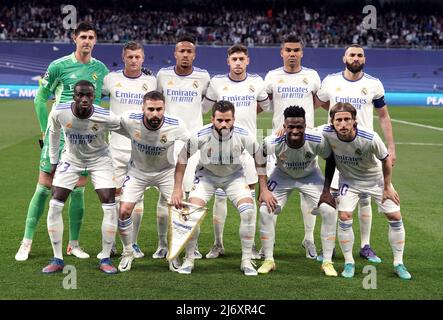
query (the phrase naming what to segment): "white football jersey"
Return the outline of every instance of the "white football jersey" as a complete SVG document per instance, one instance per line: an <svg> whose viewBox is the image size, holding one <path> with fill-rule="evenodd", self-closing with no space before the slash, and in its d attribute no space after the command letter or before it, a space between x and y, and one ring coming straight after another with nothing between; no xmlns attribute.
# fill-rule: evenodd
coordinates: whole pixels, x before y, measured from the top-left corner
<svg viewBox="0 0 443 320"><path fill-rule="evenodd" d="M58 152L60 141L59 136L62 128L65 136L65 143L62 155L66 162L71 162L79 166L88 167L88 164L92 164L97 161L100 157L109 155L108 146L106 140L109 130L116 130L120 128L120 118L108 110L97 105L93 105L93 113L88 119L81 119L75 116L72 112L72 107L73 101L69 101L55 106L50 114L48 121L50 145L50 160L51 164L57 164L59 160Z"/></svg>
<svg viewBox="0 0 443 320"><path fill-rule="evenodd" d="M308 128L314 128L314 107L313 98L320 87L321 83L320 77L315 70L303 67L299 72L293 73L286 72L283 67L281 67L276 69L269 71L265 77L265 85L267 94L272 94L272 100L271 104L273 113L273 118L272 122L274 130L282 127L284 122L284 117L283 112L287 107L296 105L297 106L303 107L306 113L306 124Z"/></svg>
<svg viewBox="0 0 443 320"><path fill-rule="evenodd" d="M258 101L264 110L269 110L269 99L264 87L264 81L259 75L253 74L248 74L244 80L240 81L235 81L230 78L228 74L223 75L217 75L212 78L205 98L212 102L223 100L231 101L235 107L235 123L248 129L250 133L256 136L257 132L257 103Z"/></svg>
<svg viewBox="0 0 443 320"><path fill-rule="evenodd" d="M188 131L192 131L203 126L202 111L202 99L206 92L210 79L209 73L205 70L193 66L193 71L190 75L184 76L178 75L175 71L175 67L170 67L160 69L157 75L157 90L164 94L166 102L166 112L172 116L178 117L182 120Z"/></svg>
<svg viewBox="0 0 443 320"><path fill-rule="evenodd" d="M343 72L338 72L327 76L323 81L320 88L317 93L318 98L325 102L330 101L330 110L337 102L350 103L357 109L357 120L358 124L371 130L373 130L373 108L380 108L384 106L384 95L385 93L384 88L380 80L365 73L361 79L354 81L350 81L344 78Z"/></svg>
<svg viewBox="0 0 443 320"><path fill-rule="evenodd" d="M156 90L156 80L154 76L142 73L139 77L131 78L126 76L123 72L123 69L118 71L112 72L105 76L102 89L102 94L110 97L110 109L115 115L120 115L127 111L141 112L143 104L143 96L150 91ZM110 132L109 144L115 149L129 152L131 149L131 141L126 137L116 132Z"/></svg>
<svg viewBox="0 0 443 320"><path fill-rule="evenodd" d="M354 140L348 142L340 140L332 126L325 126L323 129L323 135L325 139L329 144L333 152L337 168L342 176L348 179L359 181L362 185L372 184L379 179L383 179L381 160L383 160L389 155L386 147L378 134L370 130L357 125L357 134Z"/></svg>
<svg viewBox="0 0 443 320"><path fill-rule="evenodd" d="M267 156L275 154L277 161L277 166L279 169L295 179L305 177L311 174L319 168L317 161L317 155L325 159L330 156L331 152L330 146L324 141L321 132L312 131L308 129L305 132L305 142L302 147L296 149L288 146L286 142L286 135L279 137L273 135L265 138L262 145L263 151L263 155Z"/></svg>
<svg viewBox="0 0 443 320"><path fill-rule="evenodd" d="M161 127L156 130L151 130L146 127L143 121L144 116L142 112L133 112L127 111L121 117L121 129L118 131L128 135L131 140L132 149L131 150L131 157L128 167L131 173L142 177L147 173L157 173L161 171L173 168L175 166L174 155L174 146L176 139L185 142L189 140L189 134L182 122L179 118L174 117L164 114L164 121Z"/></svg>
<svg viewBox="0 0 443 320"><path fill-rule="evenodd" d="M255 138L245 128L235 125L229 136L221 140L219 135L215 130L212 123L205 126L198 131L194 132L188 142L188 153L191 157L197 150L200 150L200 157L199 168L203 167L211 172L216 176L225 177L243 169L240 157L245 149L250 155L254 156L258 149L258 144Z"/></svg>

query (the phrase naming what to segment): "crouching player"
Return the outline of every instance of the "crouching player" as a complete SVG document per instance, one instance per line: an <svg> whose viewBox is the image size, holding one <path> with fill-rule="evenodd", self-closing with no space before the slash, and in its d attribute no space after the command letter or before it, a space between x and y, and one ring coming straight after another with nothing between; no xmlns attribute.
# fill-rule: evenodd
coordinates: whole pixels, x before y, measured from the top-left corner
<svg viewBox="0 0 443 320"><path fill-rule="evenodd" d="M323 189L324 179L317 161L317 155L326 158L330 156L332 150L319 133L306 129L305 110L297 106L290 106L284 110L284 127L285 133L282 137L270 136L264 139L262 148L264 157L275 155L278 164L268 180L266 174L259 174L260 194L260 236L265 259L257 273L266 274L274 270L276 266L274 260L273 253L275 238L275 231L274 216L281 212L293 190L297 188L303 196L311 211L317 207ZM335 244L337 215L335 209L335 201L329 197L326 204L320 205L318 210L322 218L321 233L322 246L324 258L321 268L327 276L338 276L332 264L332 254Z"/></svg>
<svg viewBox="0 0 443 320"><path fill-rule="evenodd" d="M217 188L222 189L237 209L240 215L240 226L239 230L242 250L242 255L240 269L248 276L256 276L257 272L251 261L252 255L252 247L254 242L256 213L251 192L246 180L240 158L241 154L245 149L253 157L258 150L258 144L252 134L245 129L235 125L235 107L231 102L222 100L213 104L211 123L192 135L187 145L187 159L200 149L200 162L197 168L194 183L187 202L200 206L204 206L214 194ZM180 163L176 166L174 190L171 202L178 209L183 208L182 197L182 190L183 178L186 167L186 160L182 162L183 154L180 154ZM187 244L185 260L178 272L182 274L190 274L194 267L194 253L199 231L199 226Z"/></svg>
<svg viewBox="0 0 443 320"><path fill-rule="evenodd" d="M117 227L117 213L115 201L115 184L113 180L113 168L106 141L108 130L120 128L120 119L114 116L107 110L93 104L95 98L94 87L92 83L83 79L74 85L74 101L58 104L51 113L48 124L50 148L50 160L52 168L52 174L55 170L52 194L47 219L47 227L53 249L54 257L42 271L47 274L63 270L64 264L62 252L63 223L62 212L66 200L74 188L79 178L84 171L90 173L93 184L101 202L104 215L102 223L102 248L103 256L100 262L100 270L111 275L117 272L110 259L110 253ZM61 129L65 132L65 146L60 159L58 153Z"/></svg>
<svg viewBox="0 0 443 320"><path fill-rule="evenodd" d="M122 190L118 225L119 231L124 247L121 261L118 267L120 271L129 271L135 257L133 237L133 223L131 219L131 214L137 202L141 200L147 187L157 187L165 203L170 200L174 184L173 177L175 168L174 157L174 149L175 141L180 140L184 143L188 141L189 134L184 125L179 119L165 114L165 99L162 93L155 91L150 91L143 96L143 112L136 112L126 111L121 117L121 129L117 132L130 138L132 143L131 156L128 167L128 172L123 184ZM159 224L159 233L162 243L167 243L167 223ZM179 264L178 259L170 262L169 266L172 271L177 271ZM167 222L169 213L165 211L165 216L157 217Z"/></svg>
<svg viewBox="0 0 443 320"><path fill-rule="evenodd" d="M331 125L324 128L323 135L328 144L333 147L333 157L328 158L326 166L332 169L336 165L339 172L338 221L338 240L345 259L344 271L340 274L346 278L353 278L355 271L355 263L353 257L354 234L352 228L353 222L352 218L353 212L358 203L359 199L363 194L373 196L378 206L379 211L385 214L389 224L388 238L393 252L394 259L393 263L395 274L401 278L407 280L411 279L411 275L403 264L403 255L405 243L405 231L400 210L400 199L391 182L392 174L392 160L383 142L377 133L357 125L356 119L357 111L350 103L338 103L330 109ZM320 200L330 201L330 184L326 184ZM331 177L326 176L326 181L330 181ZM326 172L331 173L331 169Z"/></svg>

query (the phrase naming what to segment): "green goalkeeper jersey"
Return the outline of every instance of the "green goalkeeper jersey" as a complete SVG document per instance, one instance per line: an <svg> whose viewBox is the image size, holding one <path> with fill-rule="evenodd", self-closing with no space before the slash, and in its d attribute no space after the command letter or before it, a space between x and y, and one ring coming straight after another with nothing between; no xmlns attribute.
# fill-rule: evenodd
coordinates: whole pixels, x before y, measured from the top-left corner
<svg viewBox="0 0 443 320"><path fill-rule="evenodd" d="M88 80L95 86L95 99L94 104L100 105L103 78L110 72L105 65L100 61L92 57L88 64L80 63L76 58L74 53L60 58L54 61L50 64L44 77L41 79L39 88L34 101L36 111L41 131L45 132L47 126L48 114L46 107L46 102L51 95L54 95L55 99L54 105L73 100L74 86L79 80Z"/></svg>

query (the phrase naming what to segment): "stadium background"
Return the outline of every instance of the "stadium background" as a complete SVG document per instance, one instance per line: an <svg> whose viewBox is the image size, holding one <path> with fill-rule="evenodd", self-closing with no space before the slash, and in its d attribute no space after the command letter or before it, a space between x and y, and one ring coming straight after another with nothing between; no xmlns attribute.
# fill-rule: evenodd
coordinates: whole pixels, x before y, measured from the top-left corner
<svg viewBox="0 0 443 320"><path fill-rule="evenodd" d="M39 131L32 102L38 78L44 73L49 62L73 51L74 46L69 43L69 32L61 28L63 16L59 5L46 1L4 1L0 13L0 148L2 187L0 191L0 211L5 222L1 224L0 272L9 276L0 278L0 299L314 299L441 299L443 276L440 266L443 261L441 199L443 165L440 159L443 155L443 8L439 1L263 1L212 1L194 0L154 2L129 0L123 6L118 1L107 1L105 6L98 2L70 1L78 9L79 21L85 18L97 22L99 37L93 56L103 61L112 70L122 68L120 55L122 43L130 39L144 41L146 53L145 66L154 71L174 63L173 42L181 33L193 33L199 40L195 65L208 70L211 75L227 72L228 68L225 62L227 46L239 41L250 46L251 63L247 70L264 76L266 72L281 65L278 46L282 36L292 30L305 38L307 45L302 64L318 71L322 79L329 73L342 70L343 45L355 42L365 46L367 59L366 71L383 82L393 123L398 158L394 173L394 183L400 194L407 236L405 261L415 279L407 283L397 280L391 270L391 253L387 241L387 222L374 210L372 244L384 262L377 267L377 290L364 290L362 286L364 261L358 259L356 279L328 279L321 274L318 262L305 260L300 244L302 237L302 225L298 195L294 194L279 220L275 254L278 270L269 276L245 279L238 267L240 254L237 213L230 206L225 235L226 258L215 261L199 260L191 278L168 272L166 263L149 258L156 246L155 215L156 193L150 190L145 197L145 213L140 239L147 257L135 262L133 271L110 278L99 273L95 259L80 261L67 256L65 263L75 265L78 271L78 290L66 290L62 288L63 274L47 277L40 274L40 269L52 255L46 228L46 220L43 216L36 233L30 260L19 264L13 258L21 240L28 202L35 187L38 171L39 148L37 142ZM86 200L86 214L81 236L82 245L92 256L99 251L101 211L96 196L89 185ZM365 15L361 11L367 3L377 7L377 30L366 32L359 26ZM199 243L203 254L210 248L213 236L211 218L206 218ZM271 114L261 114L258 128L269 129ZM322 110L316 110L316 124L326 122L326 113ZM343 262L342 255L338 253L336 265L339 271ZM316 229L316 242L319 246L319 218ZM355 227L357 244L360 232Z"/></svg>

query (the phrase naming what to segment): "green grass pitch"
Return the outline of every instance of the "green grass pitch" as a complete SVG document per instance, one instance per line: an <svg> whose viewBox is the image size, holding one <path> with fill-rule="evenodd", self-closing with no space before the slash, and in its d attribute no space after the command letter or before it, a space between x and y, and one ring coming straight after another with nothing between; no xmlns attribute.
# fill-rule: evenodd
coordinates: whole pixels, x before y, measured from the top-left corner
<svg viewBox="0 0 443 320"><path fill-rule="evenodd" d="M74 265L77 271L77 290L65 290L62 285L65 274L43 275L41 269L53 255L46 229L46 212L42 217L35 236L30 259L25 262L15 262L14 257L23 235L27 207L37 181L40 149L38 145L39 130L31 100L0 100L0 174L1 178L0 201L1 222L0 227L0 299L191 299L261 299L281 299L285 300L308 299L442 299L443 272L441 266L443 262L443 202L442 198L443 182L443 108L390 107L391 118L439 128L440 130L393 122L394 133L397 144L397 161L394 171L393 182L400 195L406 234L405 263L414 278L410 281L401 281L392 273L392 253L387 240L388 223L373 204L373 224L371 244L383 261L377 267L377 290L364 290L362 283L366 275L362 273L363 266L370 264L358 257L359 229L356 214L354 228L356 239L354 253L356 260L356 275L354 279L326 278L321 272L319 263L305 258L301 243L303 236L303 226L298 194L294 192L278 221L275 254L277 270L269 275L254 277L245 277L240 270L240 243L238 234L239 222L238 214L230 205L225 231L226 256L222 259L197 261L195 270L190 277L170 272L166 261L161 261L150 258L157 246L155 209L157 198L156 191L148 191L145 198L145 213L138 242L145 253L145 258L134 261L132 271L111 276L103 274L98 270L98 260L94 257L101 249L101 230L102 211L92 185L88 185L86 195L86 212L80 240L83 248L91 255L90 259L80 260L66 255L65 260L66 265ZM213 242L212 215L212 202L207 205L211 209L202 226L199 245L201 253L206 254ZM270 114L261 114L259 127L266 128L270 125ZM326 122L326 111L316 110L316 122L320 124ZM341 273L343 257L339 249L335 263L336 269ZM317 248L320 249L319 233L321 221L318 217L315 233ZM65 230L64 247L67 242L67 213L65 208L64 215ZM257 236L256 244L261 247Z"/></svg>

